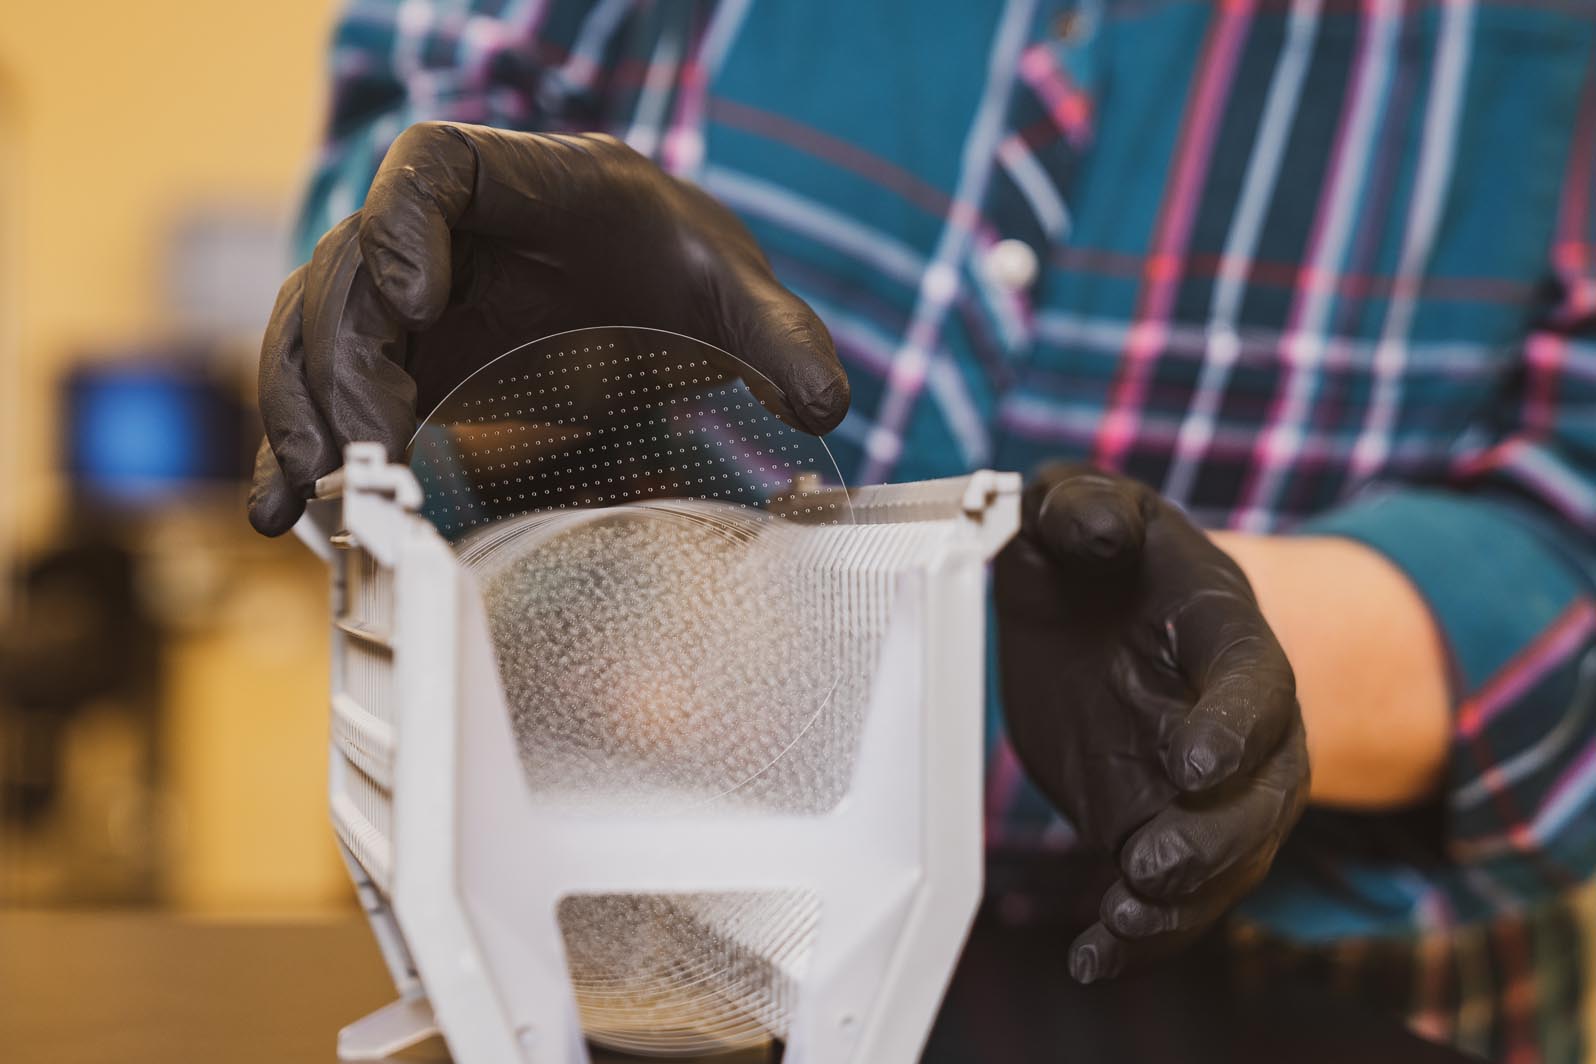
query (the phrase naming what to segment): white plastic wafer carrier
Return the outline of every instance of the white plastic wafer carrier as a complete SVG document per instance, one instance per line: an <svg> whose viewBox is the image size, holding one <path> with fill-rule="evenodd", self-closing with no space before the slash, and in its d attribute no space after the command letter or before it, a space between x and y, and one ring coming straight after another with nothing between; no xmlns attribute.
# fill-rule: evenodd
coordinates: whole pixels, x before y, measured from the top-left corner
<svg viewBox="0 0 1596 1064"><path fill-rule="evenodd" d="M985 564L1017 528L1019 477L985 471L947 481L824 490L802 478L759 511L713 499L633 499L612 507L542 510L491 523L453 544L424 516L422 484L374 444L352 444L297 529L333 572L331 804L336 835L399 993L398 1001L344 1029L338 1047L342 1060L380 1060L440 1031L458 1064L586 1064L591 1044L653 1057L699 1055L780 1040L788 1064L909 1064L918 1058L978 902L982 868L981 793ZM686 612L676 600L716 604Z"/></svg>

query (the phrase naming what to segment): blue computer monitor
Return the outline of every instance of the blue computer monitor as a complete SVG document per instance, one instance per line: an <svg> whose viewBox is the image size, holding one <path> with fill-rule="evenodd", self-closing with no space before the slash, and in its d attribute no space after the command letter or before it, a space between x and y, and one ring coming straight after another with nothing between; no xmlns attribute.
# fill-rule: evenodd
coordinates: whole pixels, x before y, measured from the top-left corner
<svg viewBox="0 0 1596 1064"><path fill-rule="evenodd" d="M245 475L244 410L235 390L204 364L176 363L111 363L81 366L69 374L64 386L66 468L77 492L91 501L130 505L164 503L208 483L237 481Z"/></svg>

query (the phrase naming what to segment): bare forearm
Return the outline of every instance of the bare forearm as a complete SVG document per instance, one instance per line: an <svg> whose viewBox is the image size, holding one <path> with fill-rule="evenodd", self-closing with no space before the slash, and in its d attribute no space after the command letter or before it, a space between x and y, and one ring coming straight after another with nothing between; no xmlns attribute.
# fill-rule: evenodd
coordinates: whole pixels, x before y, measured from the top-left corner
<svg viewBox="0 0 1596 1064"><path fill-rule="evenodd" d="M1274 537L1214 532L1212 539L1241 565L1253 586L1263 611L1293 664L1307 735L1313 774L1312 799L1323 804L1372 809L1410 805L1433 795L1444 767L1449 733L1449 707L1443 651L1428 609L1408 580L1380 554L1351 540L1325 537Z"/></svg>

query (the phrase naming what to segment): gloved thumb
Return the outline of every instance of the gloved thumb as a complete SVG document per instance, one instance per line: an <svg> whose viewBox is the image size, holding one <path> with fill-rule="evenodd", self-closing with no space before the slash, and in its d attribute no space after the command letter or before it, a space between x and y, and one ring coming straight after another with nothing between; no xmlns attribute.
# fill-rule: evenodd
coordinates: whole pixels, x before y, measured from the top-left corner
<svg viewBox="0 0 1596 1064"><path fill-rule="evenodd" d="M289 530L304 511L305 503L290 487L267 440L263 439L257 452L251 487L248 498L248 514L251 525L263 535L275 537Z"/></svg>
<svg viewBox="0 0 1596 1064"><path fill-rule="evenodd" d="M1109 475L1087 465L1058 463L1043 468L1027 490L1022 507L1022 529L1058 563L1068 566L1086 564L1098 570L1128 567L1139 557L1146 535L1148 491L1133 481Z"/></svg>

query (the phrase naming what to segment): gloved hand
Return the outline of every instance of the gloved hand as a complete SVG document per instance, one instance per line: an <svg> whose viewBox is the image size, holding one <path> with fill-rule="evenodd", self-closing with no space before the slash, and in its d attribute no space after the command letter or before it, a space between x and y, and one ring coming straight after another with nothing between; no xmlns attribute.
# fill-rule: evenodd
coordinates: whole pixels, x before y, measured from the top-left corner
<svg viewBox="0 0 1596 1064"><path fill-rule="evenodd" d="M613 325L645 326L684 334L729 351L757 371L777 416L817 435L835 427L848 408L849 390L828 332L810 308L779 284L746 227L704 192L672 178L613 137L524 134L468 125L425 123L410 127L392 145L374 180L364 207L331 229L280 291L262 346L259 399L267 436L258 457L249 508L251 523L268 536L282 533L298 518L317 478L340 466L343 445L354 440L381 441L398 460L416 426L418 397L425 411L476 368L514 346L574 327Z"/></svg>
<svg viewBox="0 0 1596 1064"><path fill-rule="evenodd" d="M1070 947L1069 970L1082 983L1106 977L1187 944L1261 880L1306 802L1310 769L1293 673L1240 568L1175 508L1138 483L1076 464L1044 468L1023 495L1021 532L996 559L995 582L1004 708L1015 753L1040 789L1069 817L1086 842L1116 854L1120 877L1101 899L1100 918Z"/></svg>

